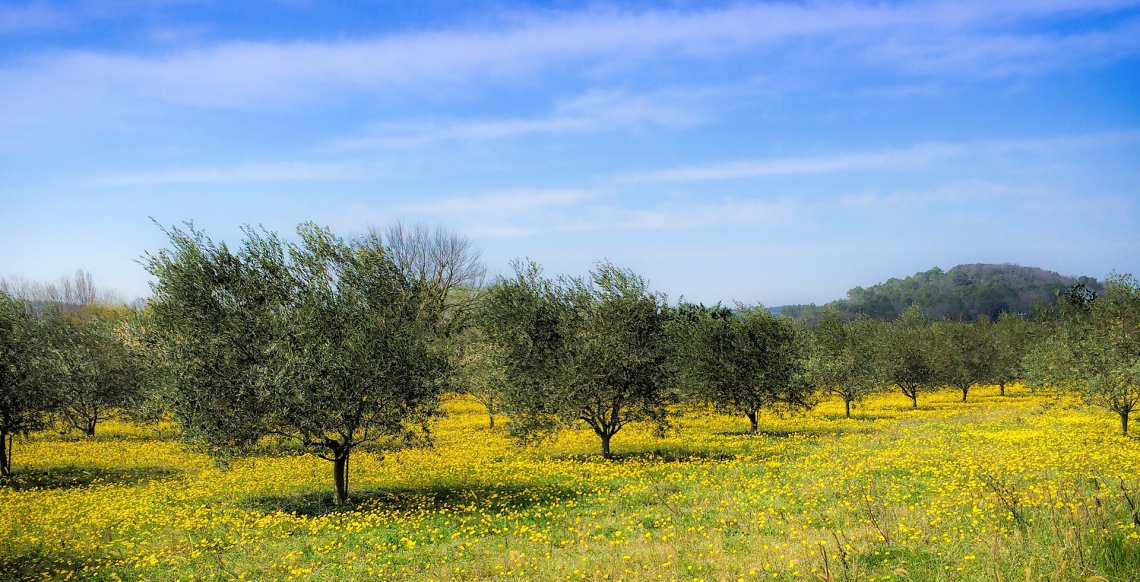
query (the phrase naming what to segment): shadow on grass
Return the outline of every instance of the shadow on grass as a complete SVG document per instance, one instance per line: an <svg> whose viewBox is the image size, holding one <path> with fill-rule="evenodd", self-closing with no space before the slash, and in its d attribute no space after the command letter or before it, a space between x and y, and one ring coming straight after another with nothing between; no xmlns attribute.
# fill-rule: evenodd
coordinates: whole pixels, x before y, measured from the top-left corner
<svg viewBox="0 0 1140 582"><path fill-rule="evenodd" d="M240 504L244 507L265 512L280 511L306 517L315 517L329 514L359 511L372 511L406 513L433 512L447 507L452 514L516 512L539 506L546 506L580 497L584 494L582 491L551 484L512 484L510 485L434 486L419 488L397 487L350 491L350 499L342 504L336 504L332 490L308 491L284 495L271 495L249 498Z"/></svg>
<svg viewBox="0 0 1140 582"><path fill-rule="evenodd" d="M76 555L70 552L48 553L40 545L18 554L0 553L0 580L7 582L20 582L41 581L47 579L71 579L84 571L84 567L95 561L91 556ZM11 551L10 547L3 551Z"/></svg>
<svg viewBox="0 0 1140 582"><path fill-rule="evenodd" d="M161 467L110 468L83 466L57 466L46 468L16 468L11 476L0 479L0 488L18 491L34 489L47 490L78 488L97 484L128 485L175 478L180 475L182 471Z"/></svg>
<svg viewBox="0 0 1140 582"><path fill-rule="evenodd" d="M867 412L867 413L855 411L850 418L846 417L844 413L824 413L819 415L827 420L836 421L850 420L857 421L896 420L899 418L899 412L893 412L875 413ZM865 432L871 428L865 429L862 427L849 427L848 431Z"/></svg>
<svg viewBox="0 0 1140 582"><path fill-rule="evenodd" d="M699 460L729 460L734 459L735 455L729 452L676 448L655 448L644 450L622 451L614 452L611 459L607 460L603 458L599 452L550 455L547 459L559 461L572 461L584 463L678 463Z"/></svg>
<svg viewBox="0 0 1140 582"><path fill-rule="evenodd" d="M869 426L865 427L849 426L819 427L810 426L797 428L761 427L755 434L747 430L739 430L719 431L715 434L724 436L737 437L762 436L777 438L837 436L849 434L863 434L875 432L877 428Z"/></svg>

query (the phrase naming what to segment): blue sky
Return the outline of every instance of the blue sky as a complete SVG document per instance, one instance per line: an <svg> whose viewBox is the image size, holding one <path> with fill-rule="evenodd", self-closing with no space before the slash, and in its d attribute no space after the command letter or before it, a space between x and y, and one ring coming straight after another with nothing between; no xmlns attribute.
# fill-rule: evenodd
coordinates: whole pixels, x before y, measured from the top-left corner
<svg viewBox="0 0 1140 582"><path fill-rule="evenodd" d="M345 236L399 219L453 227L474 239L492 273L505 272L512 258L529 256L551 273L583 274L600 258L632 268L673 299L779 304L835 300L849 288L927 269L976 262L1015 262L1083 276L1140 270L1140 0L1044 0L1037 2L500 2L89 2L0 2L0 275L49 280L85 267L99 283L134 296L148 293L147 276L134 260L165 245L158 226L192 220L216 239L235 240L245 222L288 233L301 221L313 220Z"/></svg>

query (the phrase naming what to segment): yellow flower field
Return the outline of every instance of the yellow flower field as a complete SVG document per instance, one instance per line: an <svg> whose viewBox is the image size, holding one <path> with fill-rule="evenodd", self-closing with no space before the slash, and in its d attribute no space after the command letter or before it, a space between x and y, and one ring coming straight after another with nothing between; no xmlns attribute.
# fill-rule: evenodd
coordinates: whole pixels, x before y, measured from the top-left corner
<svg viewBox="0 0 1140 582"><path fill-rule="evenodd" d="M483 408L464 399L449 400L430 449L354 453L349 471L353 505L333 506L330 462L282 451L222 467L171 439L172 432L108 424L93 440L48 434L16 442L13 479L0 485L0 579L194 580L199 579L456 580L489 578L583 580L1087 580L1140 580L1140 444L1117 434L1117 418L1064 397L1013 388L1002 398L996 388L978 388L964 404L956 391L923 395L917 412L899 393L878 394L844 420L841 401L826 402L804 417L764 417L759 435L746 434L746 419L688 414L666 439L628 428L614 439L616 461L601 460L592 431L576 430L535 448L519 449L498 429L488 430Z"/></svg>

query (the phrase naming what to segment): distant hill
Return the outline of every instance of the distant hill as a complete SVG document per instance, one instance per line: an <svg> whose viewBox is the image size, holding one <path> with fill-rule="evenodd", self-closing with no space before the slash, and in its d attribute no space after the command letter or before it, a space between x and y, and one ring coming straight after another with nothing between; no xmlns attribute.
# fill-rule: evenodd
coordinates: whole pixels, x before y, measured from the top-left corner
<svg viewBox="0 0 1140 582"><path fill-rule="evenodd" d="M1042 301L1052 305L1056 300L1057 293L1080 283L1097 292L1102 290L1101 282L1089 277L1069 277L1047 270L1010 264L966 264L944 271L937 267L902 279L893 278L868 288L856 287L848 291L846 299L837 300L824 305L790 305L773 308L774 313L803 320L812 326L830 307L853 319L858 313L879 320L893 320L911 304L918 304L928 317L972 320L982 314L994 319L1003 312L1030 313L1035 302Z"/></svg>

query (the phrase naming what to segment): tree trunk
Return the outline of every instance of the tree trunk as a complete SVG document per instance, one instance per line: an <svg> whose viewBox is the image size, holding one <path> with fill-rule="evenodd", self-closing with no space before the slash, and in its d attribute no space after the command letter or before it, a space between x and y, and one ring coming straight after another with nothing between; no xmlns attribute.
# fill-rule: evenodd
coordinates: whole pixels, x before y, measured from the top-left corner
<svg viewBox="0 0 1140 582"><path fill-rule="evenodd" d="M0 431L0 476L6 477L11 475L11 456L12 442L11 437L6 431Z"/></svg>
<svg viewBox="0 0 1140 582"><path fill-rule="evenodd" d="M755 434L758 432L758 425L757 412L753 411L748 411L746 415L750 423L750 433Z"/></svg>
<svg viewBox="0 0 1140 582"><path fill-rule="evenodd" d="M494 413L489 411L488 413L489 419L489 428L494 430L495 426L495 415Z"/></svg>
<svg viewBox="0 0 1140 582"><path fill-rule="evenodd" d="M907 394L912 400L914 410L918 408L917 401L917 389L916 389L911 392Z"/></svg>
<svg viewBox="0 0 1140 582"><path fill-rule="evenodd" d="M92 437L95 435L96 425L96 420L92 418L86 420L86 425L84 429L84 434L88 437Z"/></svg>
<svg viewBox="0 0 1140 582"><path fill-rule="evenodd" d="M348 501L348 471L349 449L346 447L340 450L334 451L334 458L333 463L336 503L340 504Z"/></svg>
<svg viewBox="0 0 1140 582"><path fill-rule="evenodd" d="M1000 382L999 385L1000 395L1004 397L1005 395L1005 382Z"/></svg>
<svg viewBox="0 0 1140 582"><path fill-rule="evenodd" d="M966 402L967 400L967 395L969 388L968 386L964 386L960 389L962 390L962 402Z"/></svg>
<svg viewBox="0 0 1140 582"><path fill-rule="evenodd" d="M601 449L603 458L607 459L611 459L613 458L610 446L612 435L604 432L599 435L601 439Z"/></svg>
<svg viewBox="0 0 1140 582"><path fill-rule="evenodd" d="M845 405L846 418L850 419L851 417L851 401L847 399L844 399Z"/></svg>
<svg viewBox="0 0 1140 582"><path fill-rule="evenodd" d="M1127 437L1128 433L1129 412L1120 412L1120 420L1122 435Z"/></svg>

